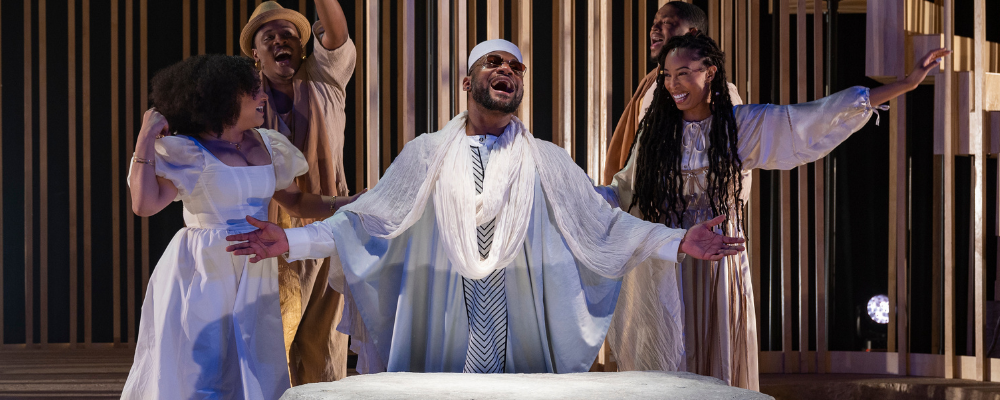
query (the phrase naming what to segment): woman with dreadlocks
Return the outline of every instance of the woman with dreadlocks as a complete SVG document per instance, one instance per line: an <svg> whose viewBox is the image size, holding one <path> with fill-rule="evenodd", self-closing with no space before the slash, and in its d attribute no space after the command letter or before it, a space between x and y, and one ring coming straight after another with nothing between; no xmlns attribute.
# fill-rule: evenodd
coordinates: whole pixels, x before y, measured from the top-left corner
<svg viewBox="0 0 1000 400"><path fill-rule="evenodd" d="M681 229L720 215L728 216L727 224L720 225L729 236L743 236L741 211L750 187L751 169L789 169L820 159L864 125L878 105L915 88L949 51L941 48L923 56L909 77L874 89L854 87L813 102L787 106L767 105L733 106L727 85L723 53L710 37L697 33L671 37L657 59L660 68L652 105L642 121L628 161L609 186L596 188L612 204L641 218ZM718 262L683 259L680 265L666 267L647 261L625 276L614 318L607 338L621 370L685 370L722 379L731 385L758 390L756 326L748 257L745 252Z"/></svg>

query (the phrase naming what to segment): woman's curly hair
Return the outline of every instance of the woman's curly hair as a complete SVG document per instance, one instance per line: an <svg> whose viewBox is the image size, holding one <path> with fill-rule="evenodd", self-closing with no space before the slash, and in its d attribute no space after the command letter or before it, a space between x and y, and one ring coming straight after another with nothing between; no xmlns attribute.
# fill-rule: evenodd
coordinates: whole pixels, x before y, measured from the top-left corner
<svg viewBox="0 0 1000 400"><path fill-rule="evenodd" d="M639 147L636 169L635 196L632 207L637 206L645 219L654 222L662 221L669 226L680 227L687 207L687 200L683 194L682 157L682 140L684 131L683 114L678 108L673 98L664 86L664 75L660 74L656 79L654 96L648 111L642 120L639 129L643 134L633 144L631 152L635 152L637 142ZM738 136L732 101L730 97L724 64L724 55L714 40L699 32L672 37L666 44L657 61L660 66L664 65L665 58L672 50L681 48L694 50L706 67L715 66L717 70L710 85L712 118L707 150L709 161L706 194L709 198L713 215L730 215L731 210L736 213L737 227L741 220L738 215L742 209L741 193L742 189L742 162L737 151Z"/></svg>
<svg viewBox="0 0 1000 400"><path fill-rule="evenodd" d="M153 105L167 120L171 129L177 133L191 136L203 133L220 134L226 128L235 125L240 115L242 95L256 95L260 90L261 82L251 60L241 56L211 55L198 55L172 65L158 72L152 80L151 98Z"/></svg>

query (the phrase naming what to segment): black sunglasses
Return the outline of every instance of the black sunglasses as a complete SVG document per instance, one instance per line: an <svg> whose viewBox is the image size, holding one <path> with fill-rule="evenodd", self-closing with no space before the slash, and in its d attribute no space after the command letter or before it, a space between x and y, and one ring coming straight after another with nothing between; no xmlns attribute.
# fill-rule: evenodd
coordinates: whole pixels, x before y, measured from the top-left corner
<svg viewBox="0 0 1000 400"><path fill-rule="evenodd" d="M483 64L483 69L490 69L499 68L502 64L507 63L510 69L519 76L523 76L527 69L526 65L514 59L505 62L502 56L495 54L490 54L485 57Z"/></svg>

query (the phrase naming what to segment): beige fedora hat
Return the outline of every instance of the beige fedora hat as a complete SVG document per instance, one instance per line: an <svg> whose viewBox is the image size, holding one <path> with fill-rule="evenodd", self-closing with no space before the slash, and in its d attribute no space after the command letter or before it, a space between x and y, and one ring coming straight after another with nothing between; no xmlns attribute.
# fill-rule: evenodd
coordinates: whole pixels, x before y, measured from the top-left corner
<svg viewBox="0 0 1000 400"><path fill-rule="evenodd" d="M240 46L245 55L252 57L253 40L256 33L262 25L274 20L286 20L295 25L299 32L301 44L304 48L311 35L311 25L306 17L294 10L284 8L275 1L265 1L256 7L248 22L243 28L240 37Z"/></svg>

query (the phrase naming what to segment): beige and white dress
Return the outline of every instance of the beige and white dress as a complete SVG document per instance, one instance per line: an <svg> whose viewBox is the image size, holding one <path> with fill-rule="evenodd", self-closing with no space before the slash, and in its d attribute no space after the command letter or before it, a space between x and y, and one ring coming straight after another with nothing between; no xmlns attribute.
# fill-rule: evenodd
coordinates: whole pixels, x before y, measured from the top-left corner
<svg viewBox="0 0 1000 400"><path fill-rule="evenodd" d="M719 262L712 262L683 257L679 271L671 265L658 265L650 259L626 275L607 340L615 354L620 370L683 370L719 378L734 386L758 390L758 342L748 253L744 252ZM743 164L741 199L748 200L751 184L750 172L756 168L786 170L821 159L866 123L873 112L867 87L854 87L812 102L786 106L770 105L742 105L733 107L738 128L738 154ZM683 189L688 203L680 229L714 218L707 195L709 158L707 153L711 118L696 122L684 122L681 161L684 179ZM616 174L611 185L596 188L611 204L640 217L641 213L637 207L629 209L634 195L636 149L623 170ZM727 233L734 236L745 237L742 227L730 218ZM677 338L677 323L682 325L683 338ZM670 294L679 289L681 304Z"/></svg>

